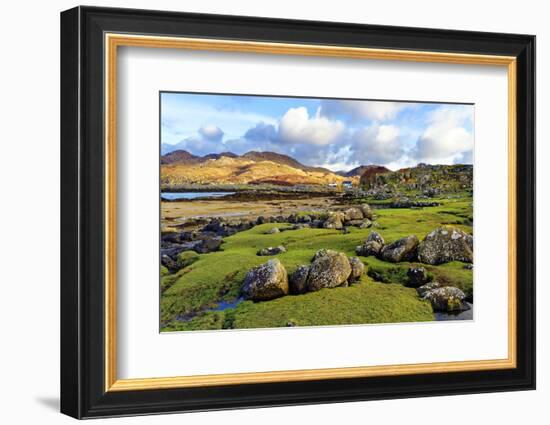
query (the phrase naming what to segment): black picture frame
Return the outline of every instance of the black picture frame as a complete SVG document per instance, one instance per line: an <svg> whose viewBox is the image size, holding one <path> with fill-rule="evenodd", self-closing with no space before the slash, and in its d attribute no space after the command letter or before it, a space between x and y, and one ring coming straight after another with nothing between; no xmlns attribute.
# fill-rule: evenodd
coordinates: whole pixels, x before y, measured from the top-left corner
<svg viewBox="0 0 550 425"><path fill-rule="evenodd" d="M246 17L90 7L77 7L61 13L61 356L61 412L76 418L81 418L321 403L535 389L535 37L531 35L474 32ZM104 32L129 33L322 45L514 56L517 60L517 367L512 369L308 381L112 392L105 392L104 291L104 192L105 154L102 142L104 135Z"/></svg>

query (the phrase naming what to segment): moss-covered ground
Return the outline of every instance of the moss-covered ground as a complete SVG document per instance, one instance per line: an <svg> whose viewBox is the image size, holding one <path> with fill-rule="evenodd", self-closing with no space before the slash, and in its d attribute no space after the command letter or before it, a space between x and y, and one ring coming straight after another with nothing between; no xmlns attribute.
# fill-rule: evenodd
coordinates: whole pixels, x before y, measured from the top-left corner
<svg viewBox="0 0 550 425"><path fill-rule="evenodd" d="M221 251L201 255L175 274L161 276L161 331L254 328L261 327L302 326L430 321L434 317L430 304L417 298L416 291L403 285L409 263L388 264L373 257L360 257L367 267L367 272L359 282L349 287L342 287L294 296L288 296L265 302L242 301L236 307L218 311L214 310L220 302L234 301L238 296L246 271L272 258L256 256L257 249L284 244L288 252L277 255L290 274L301 264L309 264L316 251L323 248L342 251L351 256L355 255L355 247L366 239L371 230L379 232L387 243L414 233L422 240L425 235L441 225L453 225L467 232L472 233L472 197L454 199L440 199L441 206L418 209L403 209L381 208L376 210L377 226L370 229L349 228L349 234L336 230L307 228L271 234L267 233L272 227L289 228L290 224L280 223L259 225L224 239ZM472 296L472 271L464 268L462 263L455 262L437 266L424 265L434 279L462 288L468 295ZM380 272L377 276L372 270Z"/></svg>

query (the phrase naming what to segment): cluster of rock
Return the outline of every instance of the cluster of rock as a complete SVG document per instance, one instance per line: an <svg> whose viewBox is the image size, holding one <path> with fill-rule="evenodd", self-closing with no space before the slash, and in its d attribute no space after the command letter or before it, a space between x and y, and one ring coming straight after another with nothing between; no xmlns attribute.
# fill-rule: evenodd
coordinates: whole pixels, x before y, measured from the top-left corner
<svg viewBox="0 0 550 425"><path fill-rule="evenodd" d="M315 291L325 288L331 288L348 285L358 280L365 271L365 265L356 257L348 258L344 253L325 249L316 252L311 265L300 265L289 277L285 268L278 259L272 259L261 265L250 270L247 274L241 289L243 297L254 301L264 301L274 299L289 294L297 295Z"/></svg>
<svg viewBox="0 0 550 425"><path fill-rule="evenodd" d="M342 230L347 226L355 226L361 228L369 228L373 225L374 213L368 204L364 204L358 207L352 207L342 211L337 211L303 214L292 214L288 216L259 216L256 220L246 219L226 219L222 218L204 219L190 219L188 225L200 226L198 230L193 231L173 232L163 233L161 237L161 263L172 272L177 270L177 256L183 251L193 251L201 254L218 251L222 243L223 237L231 236L239 232L248 230L257 225L269 223L290 223L294 226L280 229L276 226L267 231L268 234L275 234L285 230L296 230L308 227L315 228L321 228ZM286 251L283 246L265 248L259 251L257 255L266 256L279 254Z"/></svg>
<svg viewBox="0 0 550 425"><path fill-rule="evenodd" d="M319 226L328 229L336 229L338 230L348 226L353 226L361 228L370 228L374 219L374 214L371 208L368 204L364 204L358 207L352 207L345 210L344 211L330 212L324 222Z"/></svg>
<svg viewBox="0 0 550 425"><path fill-rule="evenodd" d="M280 245L276 247L270 247L259 249L256 255L261 256L270 256L277 255L283 253L287 251L285 247L281 245Z"/></svg>
<svg viewBox="0 0 550 425"><path fill-rule="evenodd" d="M463 291L458 288L451 286L444 286L437 281L433 281L421 286L417 288L417 292L420 298L430 302L434 311L453 313L469 310L471 306L465 301L466 297Z"/></svg>
<svg viewBox="0 0 550 425"><path fill-rule="evenodd" d="M432 265L436 265L452 261L459 261L467 263L473 263L473 237L459 229L450 227L441 227L431 232L420 242L416 235L410 235L397 240L389 244L385 244L385 242L381 235L374 231L370 233L366 241L361 245L356 247L356 254L362 256L375 256L380 259L389 262L416 261Z"/></svg>

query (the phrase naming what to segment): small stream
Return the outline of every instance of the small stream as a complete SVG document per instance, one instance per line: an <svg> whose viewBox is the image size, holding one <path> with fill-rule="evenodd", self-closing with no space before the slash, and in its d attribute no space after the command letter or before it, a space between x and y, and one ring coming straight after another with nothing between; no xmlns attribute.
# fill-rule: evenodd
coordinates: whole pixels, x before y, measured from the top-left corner
<svg viewBox="0 0 550 425"><path fill-rule="evenodd" d="M473 320L473 304L469 303L465 303L470 307L468 310L457 313L434 312L435 320L438 321L443 321L466 320Z"/></svg>
<svg viewBox="0 0 550 425"><path fill-rule="evenodd" d="M244 301L244 298L240 297L230 301L219 301L217 306L212 308L207 308L191 313L179 316L177 318L178 321L185 322L191 321L192 319L200 314L209 312L220 311L236 308L240 303Z"/></svg>

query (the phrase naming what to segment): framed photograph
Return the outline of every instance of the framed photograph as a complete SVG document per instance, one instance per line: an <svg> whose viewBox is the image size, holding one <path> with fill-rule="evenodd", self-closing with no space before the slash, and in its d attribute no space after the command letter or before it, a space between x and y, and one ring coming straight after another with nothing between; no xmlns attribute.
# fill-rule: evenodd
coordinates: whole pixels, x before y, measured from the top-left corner
<svg viewBox="0 0 550 425"><path fill-rule="evenodd" d="M535 36L119 9L79 7L61 13L61 161L62 167L61 412L81 418L533 389L535 385Z"/></svg>

